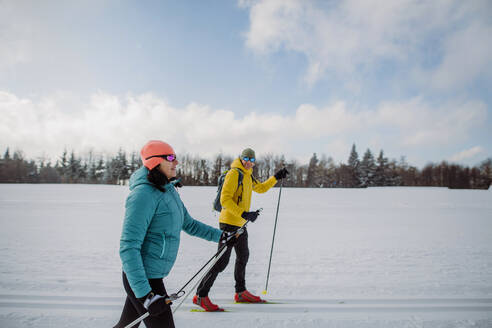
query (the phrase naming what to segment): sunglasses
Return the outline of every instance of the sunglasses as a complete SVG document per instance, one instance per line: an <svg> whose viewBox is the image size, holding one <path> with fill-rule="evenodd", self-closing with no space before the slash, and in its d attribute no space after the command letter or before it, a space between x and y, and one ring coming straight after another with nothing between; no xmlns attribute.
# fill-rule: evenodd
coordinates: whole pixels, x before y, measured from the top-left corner
<svg viewBox="0 0 492 328"><path fill-rule="evenodd" d="M241 158L245 161L251 161L249 162L253 163L255 162L255 158L253 157L249 158L251 157L245 157L247 156Z"/></svg>
<svg viewBox="0 0 492 328"><path fill-rule="evenodd" d="M177 158L175 154L171 154L169 155L154 155L146 158L146 160L156 157L165 159L166 161L171 162L175 161Z"/></svg>

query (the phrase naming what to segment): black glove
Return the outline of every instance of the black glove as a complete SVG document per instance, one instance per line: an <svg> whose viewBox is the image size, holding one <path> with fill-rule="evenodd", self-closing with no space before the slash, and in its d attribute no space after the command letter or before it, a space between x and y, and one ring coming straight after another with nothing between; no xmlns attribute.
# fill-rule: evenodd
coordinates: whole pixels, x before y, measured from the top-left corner
<svg viewBox="0 0 492 328"><path fill-rule="evenodd" d="M241 216L243 218L248 221L254 222L257 218L259 215L259 211L255 211L253 212L243 212Z"/></svg>
<svg viewBox="0 0 492 328"><path fill-rule="evenodd" d="M281 169L274 174L274 177L278 180L285 178L289 173L285 167Z"/></svg>
<svg viewBox="0 0 492 328"><path fill-rule="evenodd" d="M158 295L151 291L143 298L138 299L143 303L143 305L148 311L151 316L157 316L161 314L170 309L170 305L172 304L171 300L169 299L167 295Z"/></svg>
<svg viewBox="0 0 492 328"><path fill-rule="evenodd" d="M244 230L240 229L239 228L238 232L231 232L223 231L221 236L220 239L220 244L226 244L227 246L231 246L235 244L237 240L237 238L243 231ZM239 230L240 230L242 231L239 232Z"/></svg>

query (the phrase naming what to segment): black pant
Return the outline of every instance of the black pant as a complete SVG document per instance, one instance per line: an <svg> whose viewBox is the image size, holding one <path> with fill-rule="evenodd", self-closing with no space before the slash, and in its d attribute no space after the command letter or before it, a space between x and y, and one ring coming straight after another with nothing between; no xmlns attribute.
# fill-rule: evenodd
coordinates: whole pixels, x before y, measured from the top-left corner
<svg viewBox="0 0 492 328"><path fill-rule="evenodd" d="M201 297L207 296L213 284L219 273L223 271L228 265L232 250L234 248L236 255L235 269L234 273L235 281L235 289L237 293L242 292L246 290L245 281L245 271L249 256L248 239L248 234L246 228L244 228L244 232L238 237L236 243L232 246L228 246L225 252L203 279L200 283L197 289L197 295ZM232 232L236 231L239 227L221 223L220 226L221 230ZM219 242L219 249L222 244L223 243Z"/></svg>
<svg viewBox="0 0 492 328"><path fill-rule="evenodd" d="M119 322L114 328L122 328L129 324L142 315L147 311L139 300L135 296L130 286L125 273L123 271L123 283L127 296L125 303ZM170 305L165 312L158 316L150 316L145 319L144 322L147 328L175 328L171 309ZM149 283L152 289L156 294L163 295L167 295L162 279L149 279ZM137 327L140 325L138 324L131 327Z"/></svg>

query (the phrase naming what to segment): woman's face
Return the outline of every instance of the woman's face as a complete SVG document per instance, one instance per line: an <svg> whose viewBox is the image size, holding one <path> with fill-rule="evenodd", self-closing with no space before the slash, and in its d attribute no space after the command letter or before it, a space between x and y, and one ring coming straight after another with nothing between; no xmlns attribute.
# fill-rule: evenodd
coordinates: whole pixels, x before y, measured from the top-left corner
<svg viewBox="0 0 492 328"><path fill-rule="evenodd" d="M159 170L169 179L176 177L176 167L179 163L177 159L176 158L171 162L166 159L165 159L161 162L159 166Z"/></svg>

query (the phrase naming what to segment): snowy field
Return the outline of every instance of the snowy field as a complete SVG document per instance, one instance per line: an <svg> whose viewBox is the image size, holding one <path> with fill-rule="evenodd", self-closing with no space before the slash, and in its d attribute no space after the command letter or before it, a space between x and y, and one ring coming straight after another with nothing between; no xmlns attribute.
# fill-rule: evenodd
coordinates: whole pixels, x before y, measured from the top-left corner
<svg viewBox="0 0 492 328"><path fill-rule="evenodd" d="M492 327L492 191L452 190L440 188L371 188L363 190L337 189L295 189L283 188L276 240L267 298L278 303L265 305L233 305L233 265L220 275L210 295L212 299L230 311L223 313L193 313L190 297L175 315L176 327L233 327L237 328L270 327ZM118 320L124 302L118 246L127 187L92 185L0 185L0 327L112 327ZM264 289L278 192L278 187L265 194L253 196L253 207L265 209L257 222L249 226L251 256L247 272L247 288L258 295ZM215 251L217 245L184 234L175 268L164 281L169 292L176 291ZM216 188L208 187L184 187L179 191L192 216L212 225L217 225L217 217L210 211Z"/></svg>

